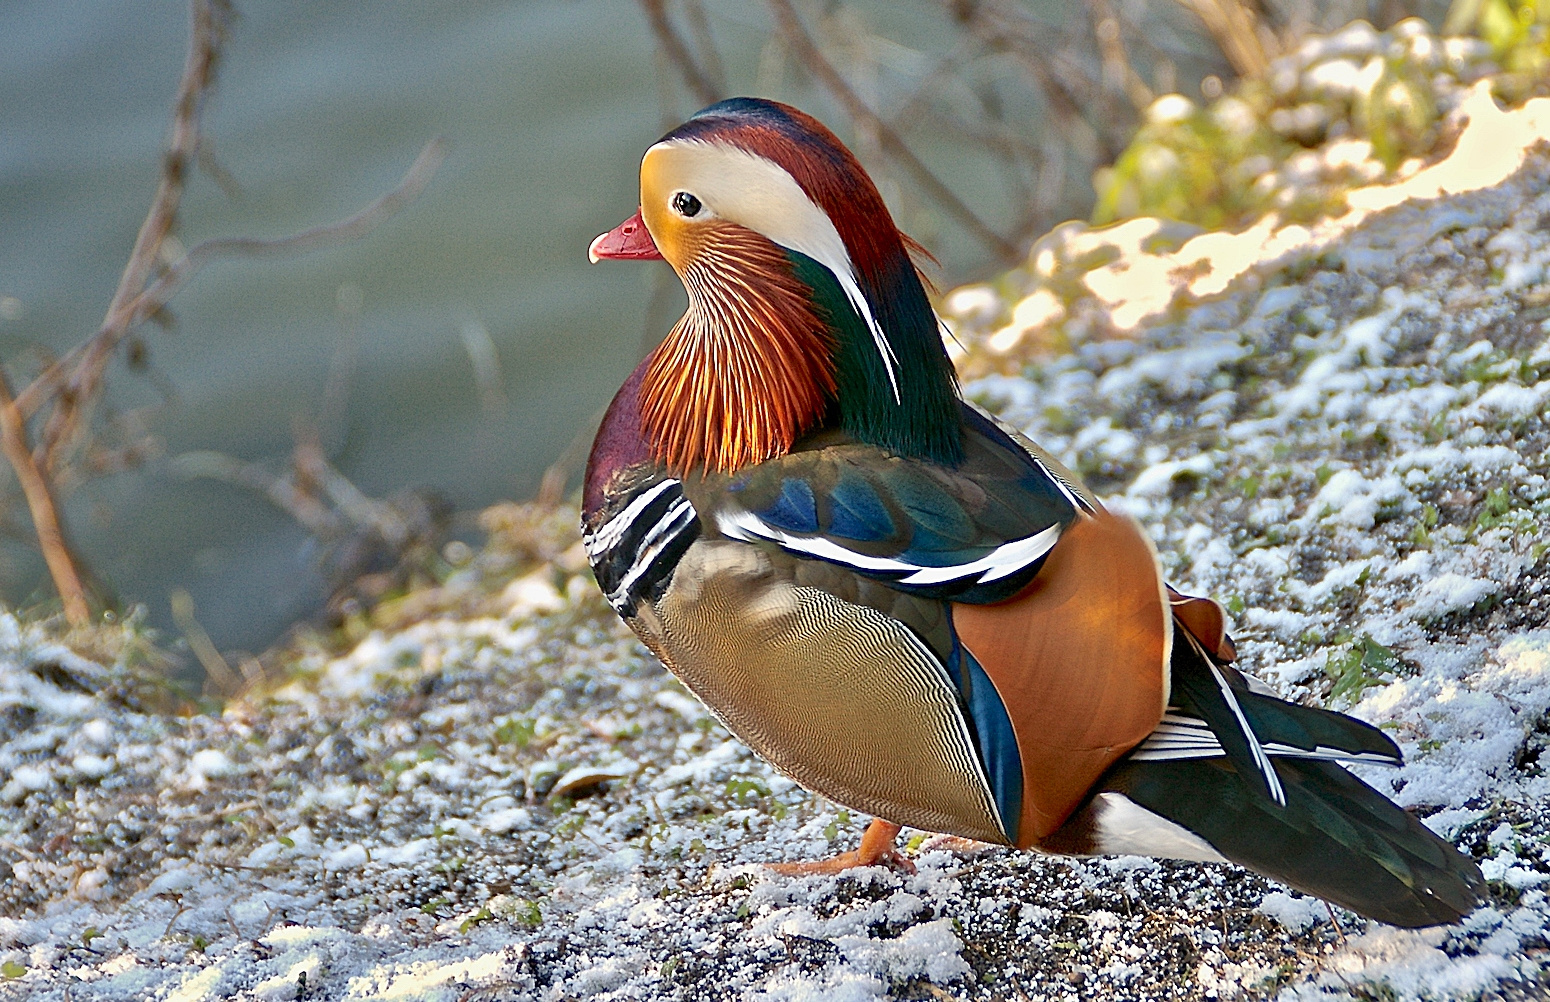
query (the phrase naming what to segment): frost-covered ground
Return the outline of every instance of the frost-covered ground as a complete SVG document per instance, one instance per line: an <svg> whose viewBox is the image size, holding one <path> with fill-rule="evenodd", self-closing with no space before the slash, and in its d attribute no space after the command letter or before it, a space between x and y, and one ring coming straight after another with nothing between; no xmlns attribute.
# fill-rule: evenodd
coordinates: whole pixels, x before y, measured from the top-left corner
<svg viewBox="0 0 1550 1002"><path fill-rule="evenodd" d="M854 845L865 822L792 787L730 738L617 625L571 550L498 593L367 639L341 657L305 653L285 688L234 703L220 717L153 713L129 652L107 665L70 652L39 627L0 619L0 997L36 999L805 999L1522 998L1550 994L1550 755L1550 332L1550 157L1539 151L1504 185L1377 213L1333 244L1243 270L1222 298L1161 311L1127 340L1074 339L1074 352L1041 362L1004 355L969 391L1051 448L1152 530L1176 585L1226 602L1244 663L1292 698L1345 708L1388 729L1408 755L1404 769L1366 775L1482 861L1494 897L1460 928L1404 933L1341 914L1337 930L1324 907L1235 868L1126 858L1072 861L911 841L918 870L793 879L768 874L759 862L819 857Z"/></svg>

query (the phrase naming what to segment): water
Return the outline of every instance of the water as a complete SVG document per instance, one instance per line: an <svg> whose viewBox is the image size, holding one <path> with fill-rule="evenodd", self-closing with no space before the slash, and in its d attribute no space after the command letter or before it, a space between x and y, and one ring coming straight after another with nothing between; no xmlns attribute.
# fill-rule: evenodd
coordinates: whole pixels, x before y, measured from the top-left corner
<svg viewBox="0 0 1550 1002"><path fill-rule="evenodd" d="M587 265L587 242L633 211L638 157L664 127L652 43L636 4L623 1L246 0L205 126L217 157L241 188L232 199L205 175L192 183L181 214L183 243L224 235L276 236L343 217L394 185L429 136L446 136L452 151L424 197L361 242L291 260L217 262L174 299L175 329L146 331L153 376L113 369L111 403L120 410L151 405L176 392L149 422L165 450L135 471L88 482L70 495L66 516L90 568L124 599L146 602L155 621L166 623L170 590L189 589L203 624L223 648L259 649L318 602L321 586L305 532L261 497L226 484L177 477L170 458L191 450L217 450L245 460L284 459L296 420L316 422L332 360L356 360L333 461L365 492L380 497L406 486L433 485L464 511L533 493L540 476L606 401L657 331L644 329L656 265ZM0 354L20 382L43 354L64 352L98 325L152 194L187 35L184 3L40 0L0 4L0 295L20 301L20 314L0 321ZM754 92L769 31L759 4L710 5L733 91ZM896 200L907 228L928 239L950 281L988 270L986 253L906 193ZM919 149L969 202L994 219L1006 199L988 165L925 141ZM952 41L935 3L883 4L862 5L887 35L929 51ZM21 543L4 544L0 591L12 603L45 596L38 559ZM487 331L498 358L504 396L481 395L464 330ZM828 113L790 74L772 84L773 94ZM10 519L15 538L31 533L19 499ZM339 308L358 301L358 320Z"/></svg>

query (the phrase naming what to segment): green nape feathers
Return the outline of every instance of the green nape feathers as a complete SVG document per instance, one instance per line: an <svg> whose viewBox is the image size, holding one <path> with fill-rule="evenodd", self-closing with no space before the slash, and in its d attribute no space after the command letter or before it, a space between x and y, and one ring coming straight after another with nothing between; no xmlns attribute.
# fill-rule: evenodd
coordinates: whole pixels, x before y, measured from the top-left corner
<svg viewBox="0 0 1550 1002"><path fill-rule="evenodd" d="M786 250L796 277L811 289L815 306L828 322L834 337L836 398L829 422L859 440L899 455L955 466L963 456L956 375L937 332L937 321L919 281L911 268L903 281L893 283L895 295L885 297L877 319L886 335L899 388L896 400L887 365L862 318L855 311L830 270L799 252Z"/></svg>

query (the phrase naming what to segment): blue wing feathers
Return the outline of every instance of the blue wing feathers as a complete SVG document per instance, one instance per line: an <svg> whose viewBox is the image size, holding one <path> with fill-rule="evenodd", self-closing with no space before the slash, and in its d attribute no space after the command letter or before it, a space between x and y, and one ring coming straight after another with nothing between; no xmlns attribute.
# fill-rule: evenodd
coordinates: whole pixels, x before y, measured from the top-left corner
<svg viewBox="0 0 1550 1002"><path fill-rule="evenodd" d="M926 478L917 476L908 478L900 477L898 483L890 485L892 492L910 519L914 530L910 550L962 549L972 547L982 540L974 522L960 500Z"/></svg>
<svg viewBox="0 0 1550 1002"><path fill-rule="evenodd" d="M719 511L716 524L731 538L768 541L795 555L840 564L911 594L979 603L1000 601L1016 593L1035 575L1058 535L1079 513L1072 498L1040 461L994 424L968 406L963 407L965 457L956 467L898 457L832 430L799 445L790 454L744 469L723 486L723 501L706 500Z"/></svg>
<svg viewBox="0 0 1550 1002"><path fill-rule="evenodd" d="M862 542L876 542L889 539L898 531L894 521L876 490L864 478L857 476L843 476L829 493L830 508L829 533L837 537Z"/></svg>
<svg viewBox="0 0 1550 1002"><path fill-rule="evenodd" d="M781 481L781 490L774 503L758 513L768 522L788 531L802 533L815 533L820 530L813 488L806 480L788 476Z"/></svg>
<svg viewBox="0 0 1550 1002"><path fill-rule="evenodd" d="M1022 766L1014 732L1005 706L989 677L969 650L959 643L955 635L948 667L973 727L977 748L1005 831L1011 844L1017 844L1023 792Z"/></svg>

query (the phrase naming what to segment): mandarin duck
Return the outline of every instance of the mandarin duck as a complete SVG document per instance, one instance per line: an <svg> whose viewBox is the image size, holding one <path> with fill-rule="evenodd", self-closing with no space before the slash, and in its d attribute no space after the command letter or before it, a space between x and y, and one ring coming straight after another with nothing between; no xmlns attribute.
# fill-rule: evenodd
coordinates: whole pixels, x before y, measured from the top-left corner
<svg viewBox="0 0 1550 1002"><path fill-rule="evenodd" d="M858 850L789 872L829 871L892 860L900 826L1059 855L1129 854L1236 863L1380 921L1411 928L1457 921L1479 902L1483 881L1477 865L1342 766L1341 762L1400 763L1400 749L1379 729L1345 715L1283 701L1239 669L1220 606L1167 588L1148 536L1130 519L1110 512L1054 457L963 399L911 249L857 158L818 120L781 103L740 97L709 106L651 146L641 162L639 211L590 245L590 259L666 259L688 292L688 310L612 399L590 454L583 494L584 547L605 598L645 644L733 733L796 783L874 818Z"/></svg>

